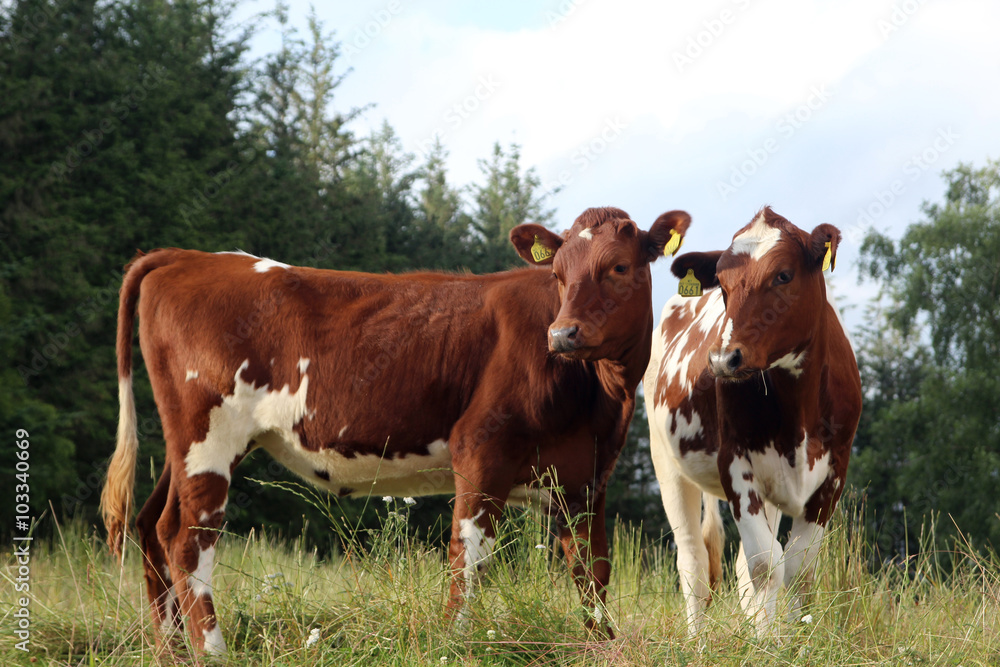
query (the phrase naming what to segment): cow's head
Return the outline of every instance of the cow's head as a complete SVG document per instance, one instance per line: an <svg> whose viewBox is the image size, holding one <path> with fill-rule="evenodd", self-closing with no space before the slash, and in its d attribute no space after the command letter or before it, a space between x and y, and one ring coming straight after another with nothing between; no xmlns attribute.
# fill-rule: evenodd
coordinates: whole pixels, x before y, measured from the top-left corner
<svg viewBox="0 0 1000 667"><path fill-rule="evenodd" d="M511 231L510 238L520 256L534 265L551 265L553 279L558 285L560 309L548 332L548 343L550 351L580 359L622 359L627 351L636 345L636 333L652 330L651 282L649 264L667 252L675 253L690 223L690 216L682 211L671 211L660 216L648 232L640 230L624 211L616 208L591 208L580 215L569 230L558 235L537 224L521 224Z"/></svg>
<svg viewBox="0 0 1000 667"><path fill-rule="evenodd" d="M837 247L841 237L839 230L830 224L820 224L809 234L765 206L750 223L735 234L731 245L727 250L707 253L689 253L678 257L671 267L677 277L684 277L690 268L705 288L718 285L721 289L726 311L719 338L709 351L709 369L716 377L727 380L742 380L769 368L784 368L797 377L801 370L807 348L824 316L826 305L826 293L823 271L835 265Z"/></svg>

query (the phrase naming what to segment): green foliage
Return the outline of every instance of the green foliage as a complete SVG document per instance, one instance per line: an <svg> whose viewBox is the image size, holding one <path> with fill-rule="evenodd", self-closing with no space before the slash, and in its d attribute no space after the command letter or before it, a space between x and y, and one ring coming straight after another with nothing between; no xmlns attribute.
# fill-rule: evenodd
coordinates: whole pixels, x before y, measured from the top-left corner
<svg viewBox="0 0 1000 667"><path fill-rule="evenodd" d="M939 520L938 531L950 535L961 529L975 547L1000 546L1000 517L996 515L1000 484L1000 298L1000 162L978 169L963 165L945 174L947 189L944 203L923 205L926 221L911 225L898 242L872 231L862 247L863 271L882 283L886 305L874 309L858 351L866 402L849 476L855 486L867 488L869 508L883 559L912 551L925 520L939 513L951 520Z"/></svg>
<svg viewBox="0 0 1000 667"><path fill-rule="evenodd" d="M6 362L0 389L0 424L8 434L21 427L32 435L32 513L41 517L51 499L56 515L77 515L94 522L104 466L112 450L117 419L115 329L122 268L138 250L172 245L214 251L240 249L290 263L349 270L400 271L422 268L485 271L521 264L506 239L510 228L522 222L551 222L534 170L522 170L518 148L496 149L482 165L484 183L459 188L448 181L445 147L438 142L422 162L406 152L388 123L368 137L356 137L349 126L365 109L337 109L336 94L346 75L337 41L312 12L304 37L289 26L287 6L279 4L271 15L282 34L279 49L255 63L246 62L247 41L258 25L235 26L232 2L207 0L99 3L94 0L19 0L0 9L0 147L0 346ZM310 501L279 487L295 479L265 455L255 455L237 469L227 516L229 531L244 532L255 526L286 534L306 531L311 543L326 551L336 543ZM140 440L137 498L148 498L164 461L163 435L138 349L133 360ZM412 509L411 523L421 535L437 541L448 526L449 499L430 497ZM337 511L362 532L376 525L371 502L343 500ZM12 448L0 453L0 473L15 471Z"/></svg>

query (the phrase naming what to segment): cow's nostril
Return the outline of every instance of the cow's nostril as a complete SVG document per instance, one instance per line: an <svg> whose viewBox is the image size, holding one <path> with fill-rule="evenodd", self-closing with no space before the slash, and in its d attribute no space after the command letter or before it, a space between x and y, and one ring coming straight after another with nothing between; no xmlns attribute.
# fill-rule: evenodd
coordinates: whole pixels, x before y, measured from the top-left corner
<svg viewBox="0 0 1000 667"><path fill-rule="evenodd" d="M734 371L738 369L742 364L742 351L738 348L733 351L727 361L727 365L730 371Z"/></svg>

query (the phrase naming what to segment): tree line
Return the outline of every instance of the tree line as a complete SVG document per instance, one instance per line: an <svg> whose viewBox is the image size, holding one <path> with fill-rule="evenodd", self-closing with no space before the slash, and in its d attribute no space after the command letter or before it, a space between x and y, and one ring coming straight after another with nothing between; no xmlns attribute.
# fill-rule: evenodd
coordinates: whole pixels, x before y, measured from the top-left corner
<svg viewBox="0 0 1000 667"><path fill-rule="evenodd" d="M368 109L342 109L336 94L347 73L337 37L312 15L303 36L290 27L288 10L280 5L262 20L280 29L281 46L261 59L251 61L247 47L258 22L237 26L230 1L204 0L98 2L94 0L18 0L0 11L0 350L6 360L0 385L0 424L6 434L23 428L31 432L31 504L34 515L80 516L93 521L118 418L114 348L118 292L123 266L139 249L174 246L216 251L239 249L294 264L379 272L423 268L487 273L521 265L506 236L519 222L557 222L535 170L523 166L518 145L496 145L480 162L477 182L454 184L446 170L447 147L436 141L424 155L407 154L390 124L362 137L352 127ZM926 221L913 225L899 242L874 233L865 242L862 271L885 287L857 344L867 395L849 478L864 494L880 552L897 554L932 510L948 514L980 544L1000 544L1000 521L997 517L1000 386L997 348L1000 332L998 169L994 163L978 170L964 165L946 175L946 201L924 207ZM255 526L305 536L322 549L332 544L327 522L292 476L259 453L237 468L227 517L228 529L243 533ZM647 539L660 539L667 529L648 455L648 430L641 401L608 495L608 515L642 523ZM135 363L141 449L137 497L147 498L164 460L162 434L143 364ZM448 499L423 499L409 514L416 529L435 538L447 529ZM379 525L374 502L333 501L348 524L365 529ZM14 475L13 448L0 452L2 475ZM579 212L560 212L563 227Z"/></svg>

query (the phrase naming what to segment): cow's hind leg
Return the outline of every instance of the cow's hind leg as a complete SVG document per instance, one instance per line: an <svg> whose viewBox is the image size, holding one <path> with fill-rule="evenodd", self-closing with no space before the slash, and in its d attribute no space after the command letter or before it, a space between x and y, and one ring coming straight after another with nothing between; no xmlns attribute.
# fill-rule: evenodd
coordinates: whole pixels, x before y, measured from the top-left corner
<svg viewBox="0 0 1000 667"><path fill-rule="evenodd" d="M212 592L212 574L218 531L223 522L229 483L227 478L211 471L189 476L173 471L166 511L157 527L162 543L169 544L168 557L181 615L188 616L190 632L196 649L215 655L225 654L226 648L216 616Z"/></svg>
<svg viewBox="0 0 1000 667"><path fill-rule="evenodd" d="M610 638L615 637L606 617L606 590L610 580L611 567L605 523L604 496L596 498L566 498L568 508L578 506L586 509L575 516L563 517L560 527L560 539L567 562L573 573L575 583L580 590L582 603L589 614L586 623L588 630L600 632Z"/></svg>
<svg viewBox="0 0 1000 667"><path fill-rule="evenodd" d="M183 627L166 553L157 533L156 527L167 505L170 483L170 465L168 460L153 492L137 516L136 527L143 558L144 573L154 626L157 633L157 643L172 636L176 631L181 631Z"/></svg>

